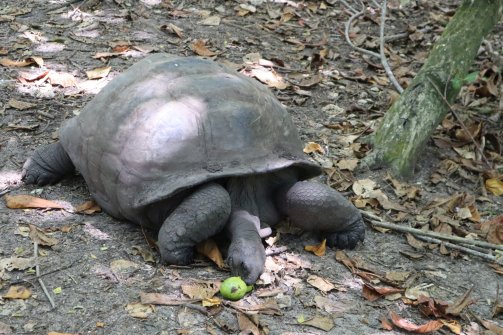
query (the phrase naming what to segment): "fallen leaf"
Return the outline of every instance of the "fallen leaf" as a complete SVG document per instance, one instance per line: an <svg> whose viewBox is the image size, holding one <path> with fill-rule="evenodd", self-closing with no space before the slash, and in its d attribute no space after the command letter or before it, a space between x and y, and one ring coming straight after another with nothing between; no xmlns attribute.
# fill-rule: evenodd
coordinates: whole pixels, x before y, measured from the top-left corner
<svg viewBox="0 0 503 335"><path fill-rule="evenodd" d="M497 335L503 335L503 327L500 326L494 322L487 320L480 320L480 321L484 327L492 332Z"/></svg>
<svg viewBox="0 0 503 335"><path fill-rule="evenodd" d="M258 313L270 315L282 315L276 300L271 299L264 302L255 303L242 300L234 302L232 301L226 301L226 304L239 311L246 314L254 314Z"/></svg>
<svg viewBox="0 0 503 335"><path fill-rule="evenodd" d="M140 292L140 300L142 304L163 305L167 305L172 306L181 305L189 303L193 303L199 301L196 299L191 299L181 298L177 296L172 296L160 293L148 293Z"/></svg>
<svg viewBox="0 0 503 335"><path fill-rule="evenodd" d="M30 230L29 235L30 239L34 242L40 244L38 245L47 246L52 246L57 244L58 240L52 237L48 236L41 230L35 226L30 224L29 227Z"/></svg>
<svg viewBox="0 0 503 335"><path fill-rule="evenodd" d="M0 61L0 65L7 67L26 67L36 62L33 60L26 59L26 60L19 61L15 61L5 58L1 58Z"/></svg>
<svg viewBox="0 0 503 335"><path fill-rule="evenodd" d="M119 277L122 274L126 274L131 272L138 268L140 266L136 263L125 259L116 259L118 260L113 260L110 264L110 268L115 276Z"/></svg>
<svg viewBox="0 0 503 335"><path fill-rule="evenodd" d="M203 307L209 307L218 306L222 304L222 300L218 298L212 297L214 298L206 298L201 301Z"/></svg>
<svg viewBox="0 0 503 335"><path fill-rule="evenodd" d="M302 80L297 84L298 86L306 88L307 87L311 87L317 84L322 81L322 77L320 74L316 74L316 75L306 78Z"/></svg>
<svg viewBox="0 0 503 335"><path fill-rule="evenodd" d="M182 292L186 295L191 299L202 300L206 299L211 298L219 291L220 287L220 282L213 282L209 281L211 282L185 284L181 285Z"/></svg>
<svg viewBox="0 0 503 335"><path fill-rule="evenodd" d="M165 26L165 28L164 27L163 28L177 35L179 38L183 38L183 29L182 29L175 25L171 23L170 23Z"/></svg>
<svg viewBox="0 0 503 335"><path fill-rule="evenodd" d="M318 245L309 245L304 247L305 250L314 253L315 255L320 257L325 255L326 251L326 239L325 239Z"/></svg>
<svg viewBox="0 0 503 335"><path fill-rule="evenodd" d="M317 152L321 154L325 154L325 150L322 148L320 144L313 142L308 142L305 146L303 150L304 153L308 154L310 153Z"/></svg>
<svg viewBox="0 0 503 335"><path fill-rule="evenodd" d="M354 171L354 168L355 170L357 166L359 161L358 159L341 159L343 160L339 160L335 165L341 169L341 170L345 170Z"/></svg>
<svg viewBox="0 0 503 335"><path fill-rule="evenodd" d="M14 99L10 99L8 102L9 106L16 109L21 110L29 109L37 106L37 105L32 103L21 101Z"/></svg>
<svg viewBox="0 0 503 335"><path fill-rule="evenodd" d="M211 16L210 16L198 22L201 25L214 26L218 26L220 23L221 19L219 16L215 15Z"/></svg>
<svg viewBox="0 0 503 335"><path fill-rule="evenodd" d="M447 327L455 334L461 334L462 332L462 328L460 323L456 320L438 320L441 321L443 325ZM469 334L468 332L465 334Z"/></svg>
<svg viewBox="0 0 503 335"><path fill-rule="evenodd" d="M12 332L12 328L8 325L2 322L0 322L0 334L5 335L13 334Z"/></svg>
<svg viewBox="0 0 503 335"><path fill-rule="evenodd" d="M51 71L48 78L50 84L56 86L60 86L64 88L69 87L76 86L77 81L75 77L72 74L63 72L59 72Z"/></svg>
<svg viewBox="0 0 503 335"><path fill-rule="evenodd" d="M386 330L390 331L393 330L393 326L388 319L384 316L380 318L381 323L381 327Z"/></svg>
<svg viewBox="0 0 503 335"><path fill-rule="evenodd" d="M155 263L155 260L153 252L149 249L146 248L142 246L134 246L132 247L133 251L133 254L140 254L145 262Z"/></svg>
<svg viewBox="0 0 503 335"><path fill-rule="evenodd" d="M429 316L433 316L437 318L446 317L446 310L449 305L447 302L435 299L431 297L423 296L425 295L420 295L417 300L417 305L419 309L424 315Z"/></svg>
<svg viewBox="0 0 503 335"><path fill-rule="evenodd" d="M83 203L84 204L79 205L74 208L75 213L79 213L88 214L88 215L101 212L101 208L95 201L91 200Z"/></svg>
<svg viewBox="0 0 503 335"><path fill-rule="evenodd" d="M245 314L241 313L237 313L238 325L241 332L241 334L247 334L260 335L259 329L258 329L257 325L250 320Z"/></svg>
<svg viewBox="0 0 503 335"><path fill-rule="evenodd" d="M499 180L501 179L494 178L490 178L492 179L487 179L485 182L485 186L488 191L497 196L503 195L503 181Z"/></svg>
<svg viewBox="0 0 503 335"><path fill-rule="evenodd" d="M394 325L400 328L405 330L423 334L426 333L436 331L443 327L443 323L441 321L435 320L430 321L425 324L421 325L417 325L406 319L402 318L397 314L391 310L390 317Z"/></svg>
<svg viewBox="0 0 503 335"><path fill-rule="evenodd" d="M50 331L52 332L48 332L48 335L78 335L80 334L74 333L65 333Z"/></svg>
<svg viewBox="0 0 503 335"><path fill-rule="evenodd" d="M366 299L370 301L374 301L381 297L392 295L397 293L401 293L405 290L401 288L385 287L380 287L374 286L369 283L364 283L363 288L363 295Z"/></svg>
<svg viewBox="0 0 503 335"><path fill-rule="evenodd" d="M324 292L328 292L335 289L336 287L331 282L324 278L315 275L311 275L307 278L307 282L316 288Z"/></svg>
<svg viewBox="0 0 503 335"><path fill-rule="evenodd" d="M216 55L217 53L212 51L208 49L206 45L206 41L205 41L201 39L197 39L192 42L191 47L192 51L196 53L197 55L204 56L208 57Z"/></svg>
<svg viewBox="0 0 503 335"><path fill-rule="evenodd" d="M125 309L128 313L131 316L135 318L142 319L147 319L148 317L154 310L153 306L149 305L145 305L141 303L131 303L126 306Z"/></svg>
<svg viewBox="0 0 503 335"><path fill-rule="evenodd" d="M0 259L0 271L5 270L9 271L18 270L23 270L34 267L35 265L35 260L36 259L32 258L10 257L8 258Z"/></svg>
<svg viewBox="0 0 503 335"><path fill-rule="evenodd" d="M456 316L459 316L463 309L469 305L475 303L475 301L469 297L473 289L473 286L467 290L464 294L455 301L446 309L446 313L449 314Z"/></svg>
<svg viewBox="0 0 503 335"><path fill-rule="evenodd" d="M4 196L6 203L6 207L13 209L38 208L45 208L62 209L66 207L53 201L52 201L32 196L28 195L6 195Z"/></svg>
<svg viewBox="0 0 503 335"><path fill-rule="evenodd" d="M225 263L223 259L222 255L216 243L213 239L210 238L198 244L196 248L199 253L205 256L214 262L219 268L223 268L225 267Z"/></svg>
<svg viewBox="0 0 503 335"><path fill-rule="evenodd" d="M32 294L30 290L30 289L27 288L23 286L10 286L7 293L6 294L2 296L2 298L7 299L26 299L30 298Z"/></svg>
<svg viewBox="0 0 503 335"><path fill-rule="evenodd" d="M299 318L298 320L300 324L304 325L308 325L328 332L329 331L334 327L334 324L332 319L327 317L316 316L312 318L307 320L302 320L302 322L299 321Z"/></svg>
<svg viewBox="0 0 503 335"><path fill-rule="evenodd" d="M99 67L85 72L89 80L95 79L98 79L106 77L109 73L111 69L111 66L108 66L104 67Z"/></svg>
<svg viewBox="0 0 503 335"><path fill-rule="evenodd" d="M273 69L261 67L255 67L249 71L248 75L256 78L261 82L265 84L269 87L274 88L281 90L285 89L290 85L284 81L283 77L274 71Z"/></svg>
<svg viewBox="0 0 503 335"><path fill-rule="evenodd" d="M487 233L486 238L488 242L496 244L503 244L503 215L499 215L492 219L484 222L481 224L481 228L482 232Z"/></svg>
<svg viewBox="0 0 503 335"><path fill-rule="evenodd" d="M101 52L97 53L92 57L96 59L107 58L123 55L125 52L126 51L122 51L118 52Z"/></svg>

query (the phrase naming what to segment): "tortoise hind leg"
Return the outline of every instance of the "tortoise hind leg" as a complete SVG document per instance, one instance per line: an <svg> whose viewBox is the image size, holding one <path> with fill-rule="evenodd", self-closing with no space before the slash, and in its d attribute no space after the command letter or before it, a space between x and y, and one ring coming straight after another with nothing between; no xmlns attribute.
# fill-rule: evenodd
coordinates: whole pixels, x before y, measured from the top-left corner
<svg viewBox="0 0 503 335"><path fill-rule="evenodd" d="M276 202L278 207L282 213L288 216L293 224L305 230L321 232L327 240L327 244L331 247L343 248L354 248L358 242L364 240L365 228L362 217L357 208L352 205L343 195L326 185L314 182L303 181L297 182L291 186L282 188L276 193Z"/></svg>
<svg viewBox="0 0 503 335"><path fill-rule="evenodd" d="M218 184L214 183L209 183L198 188L190 195L185 198L173 211L164 222L160 229L158 237L158 245L160 250L162 263L185 265L193 261L193 247L198 243L218 233L225 227L231 212L231 203L229 195L225 188Z"/></svg>
<svg viewBox="0 0 503 335"><path fill-rule="evenodd" d="M74 172L75 168L70 158L60 143L56 142L36 150L32 157L28 158L28 159L23 166L22 173L22 180L28 184L36 184L41 186L58 182L66 176Z"/></svg>

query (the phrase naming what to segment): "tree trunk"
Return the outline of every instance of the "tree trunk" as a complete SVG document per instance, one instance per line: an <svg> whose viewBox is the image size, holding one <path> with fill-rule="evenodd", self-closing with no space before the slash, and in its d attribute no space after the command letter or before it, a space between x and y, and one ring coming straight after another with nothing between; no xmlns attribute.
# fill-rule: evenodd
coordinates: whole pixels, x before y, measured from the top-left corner
<svg viewBox="0 0 503 335"><path fill-rule="evenodd" d="M410 177L414 172L414 166L426 142L436 127L443 119L448 111L445 99L450 103L457 97L461 85L457 84L464 79L476 55L483 38L500 19L503 9L503 0L465 0L459 8L432 49L425 63L410 85L387 112L380 127L376 132L374 138L374 149L365 159L366 164L372 168L385 166L390 168L395 175L402 177Z"/></svg>

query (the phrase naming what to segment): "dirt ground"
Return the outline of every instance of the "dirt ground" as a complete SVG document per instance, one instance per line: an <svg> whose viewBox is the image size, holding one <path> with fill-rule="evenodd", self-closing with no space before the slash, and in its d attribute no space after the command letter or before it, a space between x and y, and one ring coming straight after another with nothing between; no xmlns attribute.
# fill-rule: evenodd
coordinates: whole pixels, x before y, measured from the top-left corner
<svg viewBox="0 0 503 335"><path fill-rule="evenodd" d="M73 208L91 199L85 184L78 175L56 185L39 188L22 185L19 174L24 161L38 146L53 142L62 121L78 114L81 107L105 84L142 57L155 52L209 56L266 82L291 113L306 145L312 141L310 157L322 164L326 172L319 182L327 182L343 192L360 207L388 221L417 228L438 227L443 232L465 236L480 230L480 224L501 214L502 200L481 187L482 176L458 162L463 152L445 144L459 126L451 115L445 120L421 158L414 179L406 183L389 178L385 171L371 171L360 164L359 172L348 166L362 158L369 146L358 142L374 129L395 95L378 60L351 49L344 39L345 24L360 4L356 1L252 1L163 1L159 0L27 1L2 0L0 11L0 58L19 62L0 65L0 194L9 195L29 194L58 202L64 209L10 209L0 200L0 334L190 334L360 334L407 333L396 326L390 331L380 320L394 314L420 325L437 319L452 320L451 325L459 324L464 334L501 334L503 322L498 295L503 272L482 259L431 244L423 244L396 232L368 228L365 243L345 253L353 266L344 266L343 254L328 249L322 257L306 251L303 247L320 243L314 236L291 231L287 226L273 233L265 274L250 294L237 303L204 299L211 307L201 305L201 287L209 290L230 274L201 256L192 267L161 266L157 252L149 247L145 233L139 227L112 219L104 213L79 214ZM400 82L405 86L419 69L433 43L459 2L414 1L403 9L391 2L385 34L396 36L387 42L390 63ZM490 143L501 143L501 96L482 94L480 82L464 91L456 106L469 126L483 124ZM370 1L365 15L354 22L350 35L356 45L378 52L379 9ZM502 53L503 27L499 23L482 48L472 71L478 72L490 69L501 77L501 66L493 56ZM419 292L462 309L457 313L426 316L417 304ZM160 292L169 304L140 303L140 294ZM41 278L56 307L52 306L35 275L34 264L38 262ZM389 295L371 287L401 288ZM374 196L360 191L375 181ZM436 333L455 333L454 327L444 327ZM501 325L489 332L487 320ZM37 260L33 260L35 239L39 245ZM456 203L444 212L438 212L449 201ZM456 302L472 287L469 297ZM448 162L456 162L456 169L449 169ZM468 216L459 214L469 207Z"/></svg>

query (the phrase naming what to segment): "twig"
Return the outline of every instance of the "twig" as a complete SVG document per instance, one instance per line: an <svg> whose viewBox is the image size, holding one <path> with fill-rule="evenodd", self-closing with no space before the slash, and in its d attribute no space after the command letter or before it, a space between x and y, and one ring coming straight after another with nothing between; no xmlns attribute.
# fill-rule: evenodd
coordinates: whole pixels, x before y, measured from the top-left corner
<svg viewBox="0 0 503 335"><path fill-rule="evenodd" d="M387 61L386 57L384 53L384 29L386 18L387 0L383 0L381 8L381 12L380 33L380 56L381 62L385 70L388 77L394 86L397 91L401 94L404 90L398 82L393 74Z"/></svg>
<svg viewBox="0 0 503 335"><path fill-rule="evenodd" d="M381 227L403 232L406 232L422 236L427 236L453 242L463 243L469 245L475 245L481 247L500 250L503 250L503 245L499 245L477 240L473 240L460 237L433 232L429 231L425 231L418 229L403 226L383 221L379 218L376 220L376 216L372 214L368 213L364 211L360 211L362 215L370 219L369 221L374 225Z"/></svg>
<svg viewBox="0 0 503 335"><path fill-rule="evenodd" d="M55 309L55 304L44 283L42 279L41 277L40 279L40 274L38 258L38 243L34 241L34 256L36 264L35 267L37 279L43 291L47 297L53 309L54 307Z"/></svg>
<svg viewBox="0 0 503 335"><path fill-rule="evenodd" d="M201 313L207 316L209 314L205 307L198 305L190 303L185 303L187 304L182 305L188 308L193 309L200 312Z"/></svg>
<svg viewBox="0 0 503 335"><path fill-rule="evenodd" d="M355 19L364 14L364 10L361 11L356 13L352 15L346 23L345 26L345 31L344 33L346 41L351 47L360 52L374 57L378 58L382 57L379 54L366 49L355 46L352 42L349 36L349 31L352 23Z"/></svg>
<svg viewBox="0 0 503 335"><path fill-rule="evenodd" d="M280 246L282 247L277 247L273 249L269 249L268 247L265 252L266 256L272 256L280 254L288 250L288 247L284 246Z"/></svg>
<svg viewBox="0 0 503 335"><path fill-rule="evenodd" d="M350 4L349 6L349 3L344 0L340 0L351 13L352 11L352 15L353 14L357 13L357 9L356 11Z"/></svg>
<svg viewBox="0 0 503 335"><path fill-rule="evenodd" d="M485 156L480 146L475 140L472 135L463 122L457 112L453 109L451 105L448 101L446 97L441 91L437 85L432 81L430 77L427 76L427 78L430 83L434 88L448 107L450 111L456 118L460 124L462 128L468 135L480 154L487 166L489 167L491 166L489 162Z"/></svg>
<svg viewBox="0 0 503 335"><path fill-rule="evenodd" d="M35 112L40 115L48 118L53 120L55 117L55 116L46 112L38 110L38 111Z"/></svg>
<svg viewBox="0 0 503 335"><path fill-rule="evenodd" d="M14 281L9 282L10 285L15 285L26 282L30 282L33 279L37 279L69 268L73 267L78 261L79 260L73 260L69 265L63 266L58 268L41 274L26 278Z"/></svg>
<svg viewBox="0 0 503 335"><path fill-rule="evenodd" d="M475 250L468 247L466 247L454 244L447 242L434 238L423 236L415 236L419 239L425 241L429 243L434 243L439 244L443 243L446 247L458 250L468 254L482 258L492 262L495 262L501 265L503 265L503 259L495 257L495 256L481 252Z"/></svg>

